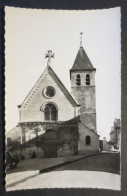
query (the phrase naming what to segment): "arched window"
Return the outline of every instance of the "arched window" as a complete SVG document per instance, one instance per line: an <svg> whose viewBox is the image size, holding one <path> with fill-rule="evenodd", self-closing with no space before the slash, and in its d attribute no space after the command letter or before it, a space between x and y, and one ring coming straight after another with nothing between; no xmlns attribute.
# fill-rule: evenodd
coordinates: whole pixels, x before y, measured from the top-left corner
<svg viewBox="0 0 127 196"><path fill-rule="evenodd" d="M47 104L44 111L45 116L45 120L50 120L50 108Z"/></svg>
<svg viewBox="0 0 127 196"><path fill-rule="evenodd" d="M56 121L57 119L57 110L55 106L56 105L51 104L47 104L45 107L44 112L45 120L50 121Z"/></svg>
<svg viewBox="0 0 127 196"><path fill-rule="evenodd" d="M76 79L76 83L79 87L81 84L80 74L77 74Z"/></svg>
<svg viewBox="0 0 127 196"><path fill-rule="evenodd" d="M86 145L90 145L91 144L91 140L90 136L86 136L86 142L85 140Z"/></svg>
<svg viewBox="0 0 127 196"><path fill-rule="evenodd" d="M90 85L90 74L86 74L86 85Z"/></svg>

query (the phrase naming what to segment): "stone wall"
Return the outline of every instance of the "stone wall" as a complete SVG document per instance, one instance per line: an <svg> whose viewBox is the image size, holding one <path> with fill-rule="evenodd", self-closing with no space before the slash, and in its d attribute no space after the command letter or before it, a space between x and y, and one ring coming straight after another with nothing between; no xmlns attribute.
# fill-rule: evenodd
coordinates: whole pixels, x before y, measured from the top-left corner
<svg viewBox="0 0 127 196"><path fill-rule="evenodd" d="M60 156L71 155L78 154L78 126L76 125L71 126L70 124L70 127L64 126L66 127L59 127L58 133L59 135L59 154Z"/></svg>
<svg viewBox="0 0 127 196"><path fill-rule="evenodd" d="M89 151L93 151L91 152L95 151L99 151L99 135L94 132L95 131L90 130L86 127L82 125L79 125L79 133L78 148L79 154L82 153L88 152ZM86 142L86 136L90 136L90 145L87 145Z"/></svg>
<svg viewBox="0 0 127 196"><path fill-rule="evenodd" d="M89 128L94 130L96 133L96 103L95 80L95 71L86 71L82 70L84 71L72 71L71 74L71 86L72 94L75 98L80 106L78 113L80 115L80 119L82 123L89 127ZM76 83L76 78L77 74L80 74L81 80L81 84L79 87ZM86 75L86 74L90 74L90 85L86 85L85 81Z"/></svg>
<svg viewBox="0 0 127 196"><path fill-rule="evenodd" d="M93 86L95 85L95 71L89 71L91 70L87 71L83 70L84 71L78 71L76 70L74 71L75 70L71 71L71 86L72 88L77 86L76 83L76 78L77 74L80 74L81 80L81 86L86 86L85 80L86 78L86 74L90 74L90 85Z"/></svg>
<svg viewBox="0 0 127 196"><path fill-rule="evenodd" d="M44 156L44 150L45 144L44 140L45 140L45 134L48 132L55 132L57 136L56 140L57 144L57 157L62 156L74 155L78 154L78 124L77 122L69 123L64 122L66 123L61 122L57 123L46 122L41 125L45 131L46 132L41 133L39 130L38 134L39 133L37 137L32 137L34 138L29 137L29 134L31 134L31 123L22 123L25 124L25 128L27 125L27 133L26 131L27 139L25 136L25 138L22 149L22 155L25 159L29 159L31 154L34 152L36 153L36 157L41 158L45 157ZM50 137L53 135L46 136L47 137L49 137L49 141L50 143L51 139ZM35 123L33 123L33 128L34 126L36 127ZM29 141L28 138L31 138ZM23 125L22 126L23 128Z"/></svg>
<svg viewBox="0 0 127 196"><path fill-rule="evenodd" d="M81 122L86 125L90 128L96 131L96 107L95 90L95 86L87 86L85 87L76 87L72 88L72 93L76 100L78 101L79 105L81 105L79 109L79 113Z"/></svg>
<svg viewBox="0 0 127 196"><path fill-rule="evenodd" d="M40 121L44 122L44 116L43 105L45 105L47 103L53 103L57 106L58 112L58 121L65 121L75 117L75 109L72 104L71 101L70 96L68 99L66 93L62 92L64 91L63 87L60 86L59 82L54 80L52 76L48 73L48 70L46 70L32 90L19 108L20 114L20 122L28 122L35 121L33 122ZM55 96L49 99L44 96L43 93L44 88L48 86L53 86L55 90Z"/></svg>

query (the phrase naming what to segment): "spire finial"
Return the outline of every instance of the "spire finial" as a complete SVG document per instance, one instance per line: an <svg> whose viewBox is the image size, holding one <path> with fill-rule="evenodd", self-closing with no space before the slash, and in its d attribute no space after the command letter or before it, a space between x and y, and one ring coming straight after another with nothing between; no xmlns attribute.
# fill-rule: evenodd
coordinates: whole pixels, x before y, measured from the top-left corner
<svg viewBox="0 0 127 196"><path fill-rule="evenodd" d="M45 53L45 58L48 58L47 66L50 66L51 64L51 58L54 58L54 52L53 54L51 50L49 50L48 50L46 55Z"/></svg>
<svg viewBox="0 0 127 196"><path fill-rule="evenodd" d="M80 47L82 47L82 36L83 32L80 32L80 36L81 34L80 39Z"/></svg>

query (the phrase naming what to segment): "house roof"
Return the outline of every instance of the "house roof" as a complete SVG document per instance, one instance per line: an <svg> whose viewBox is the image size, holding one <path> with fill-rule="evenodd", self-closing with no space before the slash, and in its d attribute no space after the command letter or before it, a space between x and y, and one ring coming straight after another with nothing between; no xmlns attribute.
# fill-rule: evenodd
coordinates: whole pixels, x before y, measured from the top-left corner
<svg viewBox="0 0 127 196"><path fill-rule="evenodd" d="M91 131L96 135L99 137L100 137L99 133L98 135L96 131L95 133L95 130L90 128L86 125L82 123L80 124L82 125Z"/></svg>
<svg viewBox="0 0 127 196"><path fill-rule="evenodd" d="M75 60L73 65L70 71L74 71L85 70L96 70L93 66L86 53L83 47L80 47Z"/></svg>

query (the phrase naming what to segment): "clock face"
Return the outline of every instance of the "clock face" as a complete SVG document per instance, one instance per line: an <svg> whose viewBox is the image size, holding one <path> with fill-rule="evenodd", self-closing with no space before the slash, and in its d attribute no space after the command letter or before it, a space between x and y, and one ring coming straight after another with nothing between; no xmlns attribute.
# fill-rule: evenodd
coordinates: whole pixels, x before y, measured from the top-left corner
<svg viewBox="0 0 127 196"><path fill-rule="evenodd" d="M43 91L44 96L47 98L52 98L55 94L55 89L51 86L47 86L49 87L46 87Z"/></svg>

